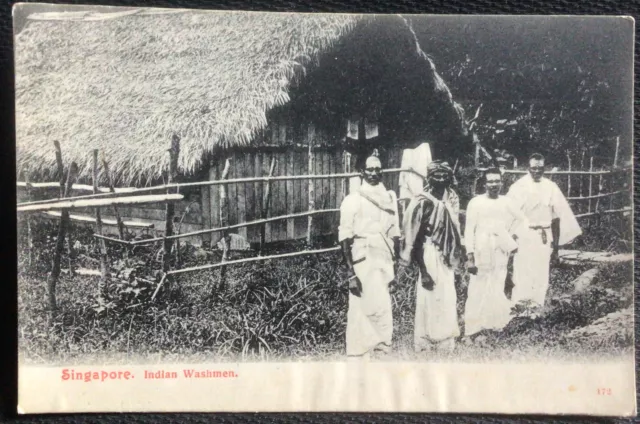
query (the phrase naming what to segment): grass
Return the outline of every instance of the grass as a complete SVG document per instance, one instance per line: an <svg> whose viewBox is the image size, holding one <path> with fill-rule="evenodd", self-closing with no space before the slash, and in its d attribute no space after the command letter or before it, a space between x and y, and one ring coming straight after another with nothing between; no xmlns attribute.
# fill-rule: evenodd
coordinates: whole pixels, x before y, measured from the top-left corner
<svg viewBox="0 0 640 424"><path fill-rule="evenodd" d="M219 270L182 274L162 291L154 303L149 302L158 277L154 272L160 267L157 248L141 248L125 262L123 250L109 245L112 277L106 302L98 300L98 277L62 275L57 290L59 309L51 318L45 309L45 281L49 271L56 231L54 221L34 222L34 266L27 266L26 241L19 244L19 347L21 361L28 363L81 363L244 361L322 361L343 359L347 301L345 276L340 255L336 253L249 264L227 268L225 288L217 287ZM485 332L472 343L463 340L452 355L416 354L412 352L416 270L412 269L402 277L393 298L395 352L387 360L472 361L584 358L627 355L633 348L633 327L624 313L614 313L630 308L633 302L632 264L607 265L586 290L574 294L570 282L588 268L575 266L553 269L547 312L537 319L517 315L502 332ZM72 227L78 257L73 262L87 268L98 268L97 264L87 257L97 258L90 228ZM182 244L183 267L216 260L216 255ZM466 293L464 277L459 285L459 313L462 317ZM615 337L605 335L617 323L622 325ZM68 256L63 257L63 268L67 268ZM27 235L21 226L19 236ZM283 245L276 249L292 249Z"/></svg>

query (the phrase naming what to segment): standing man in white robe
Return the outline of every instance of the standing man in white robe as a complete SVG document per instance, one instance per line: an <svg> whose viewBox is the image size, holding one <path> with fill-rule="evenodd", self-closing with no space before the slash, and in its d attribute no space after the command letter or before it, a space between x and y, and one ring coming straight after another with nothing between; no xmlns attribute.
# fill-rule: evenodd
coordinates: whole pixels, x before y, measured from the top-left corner
<svg viewBox="0 0 640 424"><path fill-rule="evenodd" d="M475 197L468 204L466 217L465 242L467 253L467 268L470 274L467 299L465 306L465 336L471 336L483 330L501 330L511 321L511 303L505 292L509 258L518 247L516 241L519 232L526 223L526 218L506 196L499 195L502 185L502 175L499 169L493 168L485 171L486 193Z"/></svg>
<svg viewBox="0 0 640 424"><path fill-rule="evenodd" d="M535 306L544 306L549 283L550 262L555 265L558 261L558 250L560 246L568 243L581 234L581 229L564 195L556 184L543 176L545 169L545 158L539 154L533 154L529 160L529 173L511 186L508 195L528 219L529 225L519 241L519 249L514 258L514 264L512 301L516 304L523 301L532 301Z"/></svg>
<svg viewBox="0 0 640 424"><path fill-rule="evenodd" d="M413 260L418 264L420 272L416 284L416 302L414 336L414 347L417 352L424 350L436 350L451 352L455 347L455 338L460 335L457 310L457 295L455 285L455 271L460 263L461 241L458 218L459 208L458 196L452 188L453 172L446 162L434 161L428 165L426 184L421 193L413 197L406 209L403 221L404 244L400 256L402 263L407 264Z"/></svg>
<svg viewBox="0 0 640 424"><path fill-rule="evenodd" d="M390 284L395 281L395 260L398 256L400 231L398 217L397 197L393 191L387 191L381 181L382 164L375 155L367 158L362 176L362 185L343 200L340 210L339 240L348 269L349 300L346 335L346 349L348 357L368 357L373 350L391 351L393 330L392 303L389 288Z"/></svg>

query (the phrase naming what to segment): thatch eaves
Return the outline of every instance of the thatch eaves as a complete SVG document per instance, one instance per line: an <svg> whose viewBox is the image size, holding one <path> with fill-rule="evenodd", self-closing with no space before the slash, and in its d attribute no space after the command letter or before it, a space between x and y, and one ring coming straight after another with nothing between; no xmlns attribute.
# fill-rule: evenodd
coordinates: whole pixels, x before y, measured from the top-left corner
<svg viewBox="0 0 640 424"><path fill-rule="evenodd" d="M206 154L217 149L249 145L257 132L267 125L267 111L288 102L290 83L338 40L353 29L362 17L355 15L289 14L195 11L129 10L122 12L103 14L32 15L24 29L15 37L17 157L19 170L26 164L32 170L39 170L39 177L49 179L57 173L52 141L60 140L65 161L76 161L83 175L91 173L92 150L98 148L105 154L119 183L143 184L162 175L168 167L167 149L174 133L181 137L180 171L186 174L199 169Z"/></svg>

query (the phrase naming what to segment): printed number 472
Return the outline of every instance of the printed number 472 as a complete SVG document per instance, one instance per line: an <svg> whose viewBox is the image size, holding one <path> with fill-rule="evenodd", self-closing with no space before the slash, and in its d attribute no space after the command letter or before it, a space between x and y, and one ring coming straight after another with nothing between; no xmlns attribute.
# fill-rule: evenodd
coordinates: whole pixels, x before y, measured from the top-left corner
<svg viewBox="0 0 640 424"><path fill-rule="evenodd" d="M612 391L611 388L598 388L597 390L597 394L600 395L605 395L609 396L612 395Z"/></svg>

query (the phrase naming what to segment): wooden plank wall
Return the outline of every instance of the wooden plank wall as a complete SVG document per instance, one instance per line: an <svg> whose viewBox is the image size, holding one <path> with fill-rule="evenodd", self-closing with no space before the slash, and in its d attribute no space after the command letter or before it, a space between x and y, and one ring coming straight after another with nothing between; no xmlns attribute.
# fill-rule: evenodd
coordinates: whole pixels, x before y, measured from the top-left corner
<svg viewBox="0 0 640 424"><path fill-rule="evenodd" d="M278 162L274 170L274 176L315 174L326 174L342 172L342 149L315 149L314 163L309 171L307 156L307 149L303 147L290 147L286 149L273 149L269 151L253 151L237 152L230 155L231 165L230 179L267 176L272 158ZM265 182L229 184L229 221L231 225L265 218L262 208L266 184ZM304 212L308 210L308 182L303 180L271 181L271 202L268 217ZM302 238L306 237L307 223L306 217L271 222L266 225L266 241L271 242ZM339 179L314 180L316 209L338 209L343 197ZM211 205L208 211L209 218L203 218L204 225L220 226L219 208L219 185L202 189L204 199L208 196L211 200ZM315 216L314 223L315 234L330 234L336 230L338 221L338 213ZM234 231L251 242L258 242L260 237L260 226L252 226ZM210 180L219 178L223 167L222 163L217 163L210 169ZM212 242L217 241L214 235Z"/></svg>

